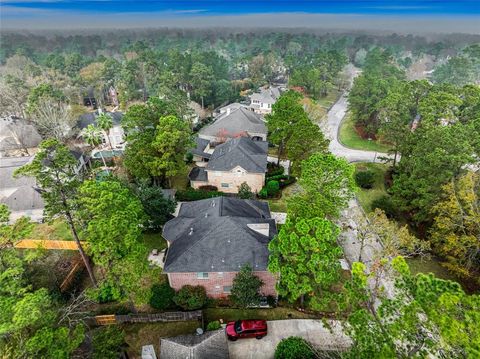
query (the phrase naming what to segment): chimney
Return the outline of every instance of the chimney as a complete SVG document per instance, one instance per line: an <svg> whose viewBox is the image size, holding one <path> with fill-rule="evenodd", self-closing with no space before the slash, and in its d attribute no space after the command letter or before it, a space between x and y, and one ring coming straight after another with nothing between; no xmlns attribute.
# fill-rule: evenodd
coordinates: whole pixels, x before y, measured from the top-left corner
<svg viewBox="0 0 480 359"><path fill-rule="evenodd" d="M247 227L255 231L256 232L268 237L269 235L269 223L256 223L252 224L247 224Z"/></svg>
<svg viewBox="0 0 480 359"><path fill-rule="evenodd" d="M192 235L194 230L193 231L193 226L192 228L191 226L190 231L188 235Z"/></svg>
<svg viewBox="0 0 480 359"><path fill-rule="evenodd" d="M231 111L231 110L229 106L226 110L226 115L229 115Z"/></svg>

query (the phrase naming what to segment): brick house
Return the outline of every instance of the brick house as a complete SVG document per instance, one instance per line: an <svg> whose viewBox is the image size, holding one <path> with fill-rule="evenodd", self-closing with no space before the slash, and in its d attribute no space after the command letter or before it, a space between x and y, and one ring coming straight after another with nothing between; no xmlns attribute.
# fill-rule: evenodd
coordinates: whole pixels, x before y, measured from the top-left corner
<svg viewBox="0 0 480 359"><path fill-rule="evenodd" d="M206 289L208 296L215 298L227 297L230 292L234 277L244 264L249 264L257 276L263 280L264 284L261 290L261 294L276 296L275 286L277 279L267 270L269 254L268 244L277 232L275 220L271 218L268 203L254 200L244 200L228 197L217 197L215 198L182 203L177 217L166 223L163 229L163 237L169 242L164 267L164 271L167 275L171 287L178 291L183 285L203 285Z"/></svg>
<svg viewBox="0 0 480 359"><path fill-rule="evenodd" d="M226 107L225 112L220 114L213 123L203 128L199 132L199 137L212 142L224 142L228 139L240 136L250 137L254 140L262 141L266 141L267 135L267 130L265 122L261 116L243 107L235 107Z"/></svg>
<svg viewBox="0 0 480 359"><path fill-rule="evenodd" d="M220 191L228 193L238 193L238 188L244 181L248 184L253 192L257 192L261 190L264 184L267 170L268 143L263 141L254 141L247 137L231 138L225 143L215 146L207 140L199 138L197 140L197 147L192 150L197 167L193 168L189 174L190 183L192 187L196 189L202 186L208 185L217 187Z"/></svg>

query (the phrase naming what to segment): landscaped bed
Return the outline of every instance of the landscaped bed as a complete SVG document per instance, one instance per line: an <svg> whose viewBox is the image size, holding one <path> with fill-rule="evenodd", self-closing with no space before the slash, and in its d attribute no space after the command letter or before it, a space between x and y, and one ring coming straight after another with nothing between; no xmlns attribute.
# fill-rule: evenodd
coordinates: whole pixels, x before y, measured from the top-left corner
<svg viewBox="0 0 480 359"><path fill-rule="evenodd" d="M357 195L358 200L363 209L367 212L371 212L372 208L371 206L373 201L384 196L388 195L386 191L385 182L385 176L388 166L384 164L376 163L356 163L355 166L357 171L369 171L373 172L374 176L374 182L372 188L370 189L359 188Z"/></svg>
<svg viewBox="0 0 480 359"><path fill-rule="evenodd" d="M354 149L370 151L376 151L386 153L389 149L388 145L375 140L371 140L362 138L357 131L354 126L353 120L351 116L347 115L340 125L338 136L338 141L346 147Z"/></svg>

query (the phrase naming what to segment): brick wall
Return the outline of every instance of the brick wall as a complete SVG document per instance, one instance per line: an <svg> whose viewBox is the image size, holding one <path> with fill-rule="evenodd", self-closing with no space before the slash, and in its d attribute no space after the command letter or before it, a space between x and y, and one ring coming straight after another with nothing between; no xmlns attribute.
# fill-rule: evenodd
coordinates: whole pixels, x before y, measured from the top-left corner
<svg viewBox="0 0 480 359"><path fill-rule="evenodd" d="M167 273L170 285L173 288L177 291L184 285L201 285L205 287L209 297L216 298L228 297L229 293L224 292L224 287L232 285L236 272L208 272L208 279L201 279L197 278L197 273ZM253 273L265 282L261 289L261 293L264 295L278 296L275 289L276 279L269 271L261 271Z"/></svg>

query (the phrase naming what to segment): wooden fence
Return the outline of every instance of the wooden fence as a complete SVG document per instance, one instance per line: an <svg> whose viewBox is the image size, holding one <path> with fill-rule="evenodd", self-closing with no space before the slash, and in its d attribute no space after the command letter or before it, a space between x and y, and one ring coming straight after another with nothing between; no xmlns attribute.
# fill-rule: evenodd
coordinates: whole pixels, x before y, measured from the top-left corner
<svg viewBox="0 0 480 359"><path fill-rule="evenodd" d="M39 248L53 250L78 250L77 244L73 241L51 240L41 240L25 239L19 241L15 243L14 247L16 248L31 249L35 249ZM85 248L86 243L82 241L82 244Z"/></svg>
<svg viewBox="0 0 480 359"><path fill-rule="evenodd" d="M77 256L79 257L76 257L72 264L72 266L69 272L60 285L60 291L63 292L70 287L71 284L75 277L75 275L85 267L85 265L81 257Z"/></svg>
<svg viewBox="0 0 480 359"><path fill-rule="evenodd" d="M94 317L96 325L107 325L127 323L142 323L165 322L199 320L203 318L201 309L196 311L188 312L167 312L151 314L146 313L144 314L115 315L102 315L96 316Z"/></svg>

